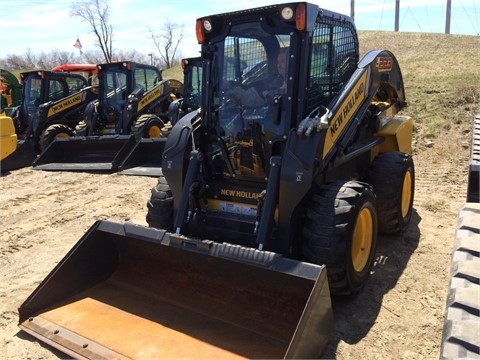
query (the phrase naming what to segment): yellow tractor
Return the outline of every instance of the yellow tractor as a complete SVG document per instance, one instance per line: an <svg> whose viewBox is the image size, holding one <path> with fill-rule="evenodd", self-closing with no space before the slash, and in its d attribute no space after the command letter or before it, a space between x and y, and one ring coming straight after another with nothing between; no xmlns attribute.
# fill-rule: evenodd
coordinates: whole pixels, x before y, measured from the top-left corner
<svg viewBox="0 0 480 360"><path fill-rule="evenodd" d="M198 18L195 30L203 61L200 109L182 116L169 133L162 156L162 173L148 203L147 221L151 227L98 221L19 308L21 328L76 358L314 358L322 355L334 328L330 294L347 295L359 293L367 282L374 261L378 232L397 233L409 226L414 195L414 166L411 153L413 119L398 114L406 105L403 80L397 59L387 50L370 51L360 60L357 32L351 18L305 2L274 5Z"/></svg>

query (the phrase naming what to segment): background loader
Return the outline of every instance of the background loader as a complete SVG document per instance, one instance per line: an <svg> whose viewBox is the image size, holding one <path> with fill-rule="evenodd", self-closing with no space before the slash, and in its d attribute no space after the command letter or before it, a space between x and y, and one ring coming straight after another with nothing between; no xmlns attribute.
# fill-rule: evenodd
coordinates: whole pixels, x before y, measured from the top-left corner
<svg viewBox="0 0 480 360"><path fill-rule="evenodd" d="M159 138L155 137L147 138L143 137L136 145L134 149L123 162L119 166L119 173L126 175L137 175L159 177L162 173L162 155L167 136L163 136ZM183 92L182 97L173 100L169 106L167 113L167 117L170 122L168 126L173 126L178 120L186 114L199 108L202 84L202 72L203 60L200 58L189 58L187 59L182 59L182 67L184 76L183 83Z"/></svg>
<svg viewBox="0 0 480 360"><path fill-rule="evenodd" d="M184 79L183 90L183 97L172 102L169 109L169 118L172 124L173 125L186 114L198 109L200 107L202 87L203 64L203 60L200 56L196 58L188 58L182 59L181 65L183 70Z"/></svg>
<svg viewBox="0 0 480 360"><path fill-rule="evenodd" d="M161 71L157 67L131 62L116 62L97 65L98 69L99 96L97 100L92 102L86 107L83 118L76 127L74 136L63 139L58 139L36 159L32 166L36 169L47 170L117 170L122 163L128 158L137 145L141 138L159 138L165 135L169 130L168 108L172 101L182 96L183 86L181 82L173 79L167 80L162 80ZM164 143L160 142L157 146L163 147Z"/></svg>
<svg viewBox="0 0 480 360"><path fill-rule="evenodd" d="M55 138L72 136L76 125L83 117L83 112L86 106L97 97L98 87L88 85L88 80L81 75L65 72L57 72L41 70L20 73L20 78L22 86L22 96L20 105L10 111L10 115L14 121L18 142L16 151L2 161L2 171L10 170L30 166L35 159Z"/></svg>
<svg viewBox="0 0 480 360"><path fill-rule="evenodd" d="M387 51L370 51L359 61L358 39L352 19L305 2L277 5L199 18L195 24L203 62L200 110L185 115L171 128L162 157L162 173L148 204L147 220L151 227L98 221L20 307L20 328L75 357L163 358L236 357L259 358L313 358L322 355L334 324L329 294L355 294L363 289L373 264L378 230L395 234L409 225L414 193L414 167L411 155L412 119L397 113L406 106L402 75L394 55Z"/></svg>

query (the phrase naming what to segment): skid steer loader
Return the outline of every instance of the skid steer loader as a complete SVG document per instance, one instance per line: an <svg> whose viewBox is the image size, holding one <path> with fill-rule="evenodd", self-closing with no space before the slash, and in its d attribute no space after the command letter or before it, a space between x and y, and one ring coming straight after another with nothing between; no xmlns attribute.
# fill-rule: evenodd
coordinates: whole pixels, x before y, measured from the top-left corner
<svg viewBox="0 0 480 360"><path fill-rule="evenodd" d="M167 111L171 102L177 98L181 97L183 85L180 81L172 79L168 80L162 80L161 71L157 67L131 62L116 62L98 65L99 98L88 105L84 113L84 118L76 127L74 136L62 139L58 139L34 161L33 168L43 170L116 171L134 150L141 138L159 138L165 135L169 129ZM163 150L163 141L156 145Z"/></svg>
<svg viewBox="0 0 480 360"><path fill-rule="evenodd" d="M166 137L158 138L142 138L124 161L120 165L118 169L119 173L125 175L136 175L157 177L161 175L162 158ZM186 114L199 108L202 82L202 64L203 60L200 58L182 59L181 63L184 75L183 88L183 92L182 97L176 99L169 105L168 112L168 118L172 126L182 117Z"/></svg>
<svg viewBox="0 0 480 360"><path fill-rule="evenodd" d="M2 171L12 170L24 167L31 166L36 157L56 138L72 136L76 125L83 117L83 111L89 103L98 97L98 87L88 85L87 79L78 74L57 72L41 70L20 73L20 78L22 86L22 97L20 105L11 111L10 115L13 119L18 139L17 150L2 161Z"/></svg>
<svg viewBox="0 0 480 360"><path fill-rule="evenodd" d="M358 39L352 19L302 1L198 18L195 28L204 61L200 110L185 115L174 125L165 145L162 162L163 171L149 201L147 219L151 227L102 221L96 223L20 307L20 328L75 357L103 358L314 358L322 355L334 325L329 293L348 294L359 293L367 281L373 263L378 230L391 233L404 230L410 220L414 191L414 167L411 155L412 119L397 113L406 106L402 75L394 55L387 51L370 51L359 61Z"/></svg>

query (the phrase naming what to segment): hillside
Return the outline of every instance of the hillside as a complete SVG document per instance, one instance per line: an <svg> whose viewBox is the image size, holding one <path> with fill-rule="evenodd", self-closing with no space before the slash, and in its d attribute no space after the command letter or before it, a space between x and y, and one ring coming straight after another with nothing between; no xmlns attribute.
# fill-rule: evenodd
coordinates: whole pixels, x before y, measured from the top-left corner
<svg viewBox="0 0 480 360"><path fill-rule="evenodd" d="M409 106L404 112L415 119L415 137L417 149L430 148L434 147L446 155L458 154L456 150L457 145L465 151L468 146L473 116L480 111L480 37L423 33L414 33L367 31L359 31L360 51L361 56L371 49L383 49L391 51L399 61L404 78L407 99ZM165 78L183 79L183 74L180 65L162 72ZM451 143L455 138L455 146Z"/></svg>
<svg viewBox="0 0 480 360"><path fill-rule="evenodd" d="M405 112L414 117L416 128L417 149L434 146L446 156L454 154L458 155L456 150L451 148L458 146L465 148L464 139L469 144L469 136L473 117L480 109L480 37L417 33L371 32L360 32L360 48L362 54L371 49L386 49L392 51L399 61L404 78L406 92L409 105Z"/></svg>

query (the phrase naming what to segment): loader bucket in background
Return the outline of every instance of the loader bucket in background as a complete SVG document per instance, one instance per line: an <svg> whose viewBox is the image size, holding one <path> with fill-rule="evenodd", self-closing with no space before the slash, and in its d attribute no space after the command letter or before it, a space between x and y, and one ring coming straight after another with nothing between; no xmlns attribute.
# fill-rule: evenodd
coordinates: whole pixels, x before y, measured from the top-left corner
<svg viewBox="0 0 480 360"><path fill-rule="evenodd" d="M37 155L35 149L33 142L25 140L17 140L17 147L15 151L0 161L0 172L6 172L12 170L18 169L31 166Z"/></svg>
<svg viewBox="0 0 480 360"><path fill-rule="evenodd" d="M129 135L107 135L103 136L81 137L58 138L53 141L39 156L32 164L33 168L38 170L65 171L116 171L118 167L125 159L135 146L137 142L136 137Z"/></svg>
<svg viewBox="0 0 480 360"><path fill-rule="evenodd" d="M138 142L133 150L119 167L119 173L127 175L141 175L146 176L159 177L162 173L161 164L162 166L162 156L167 138L163 137L164 138L142 138L140 142Z"/></svg>
<svg viewBox="0 0 480 360"><path fill-rule="evenodd" d="M92 227L19 308L20 327L35 337L76 358L135 358L139 359L186 358L311 358L321 356L333 328L333 316L325 267L287 259L277 254L231 245L188 239L160 230L136 225L99 221Z"/></svg>

